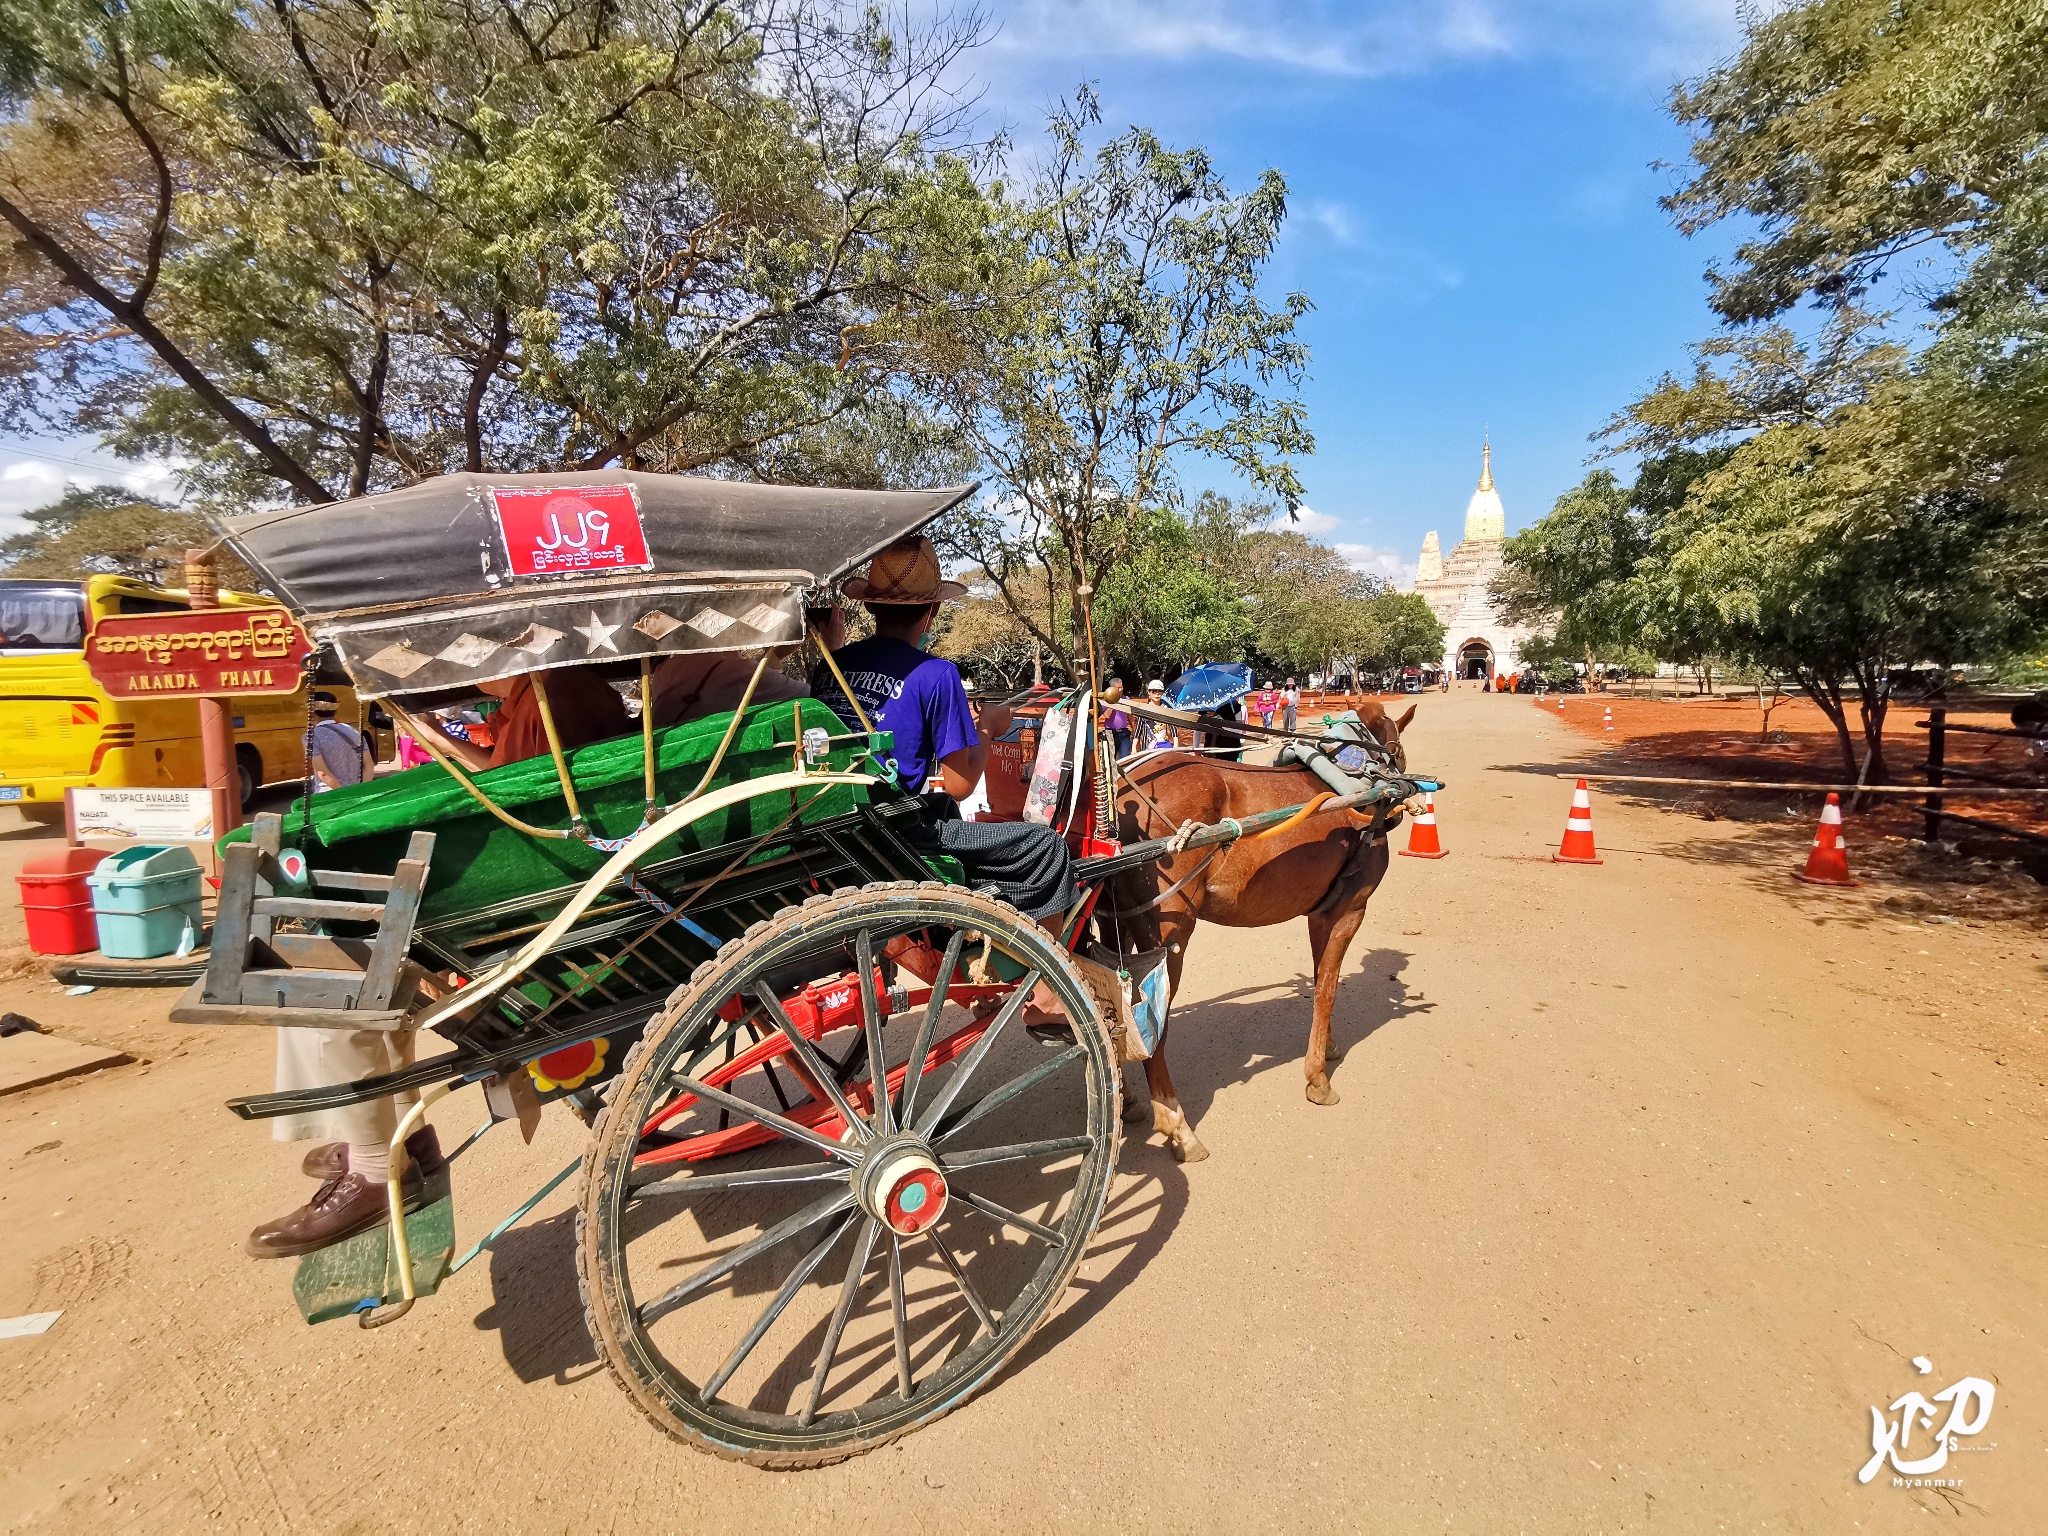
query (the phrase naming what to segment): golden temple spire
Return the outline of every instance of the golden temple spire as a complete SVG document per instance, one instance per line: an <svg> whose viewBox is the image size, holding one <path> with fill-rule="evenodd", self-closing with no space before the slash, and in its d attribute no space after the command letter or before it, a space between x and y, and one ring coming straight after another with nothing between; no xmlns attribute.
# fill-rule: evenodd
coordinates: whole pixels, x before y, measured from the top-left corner
<svg viewBox="0 0 2048 1536"><path fill-rule="evenodd" d="M1487 492L1495 489L1490 470L1490 436L1484 443L1482 454L1482 471L1476 489L1481 492Z"/></svg>

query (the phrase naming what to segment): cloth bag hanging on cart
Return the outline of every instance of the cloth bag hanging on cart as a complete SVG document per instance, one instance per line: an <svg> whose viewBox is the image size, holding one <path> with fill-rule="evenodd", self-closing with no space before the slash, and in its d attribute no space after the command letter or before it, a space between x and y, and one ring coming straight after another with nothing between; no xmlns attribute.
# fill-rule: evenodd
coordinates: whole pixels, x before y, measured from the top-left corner
<svg viewBox="0 0 2048 1536"><path fill-rule="evenodd" d="M1084 690L1074 693L1046 713L1039 735L1039 743L1023 812L1024 820L1049 825L1061 825L1069 820L1089 751L1089 693Z"/></svg>
<svg viewBox="0 0 2048 1536"><path fill-rule="evenodd" d="M1171 979L1166 963L1169 947L1119 956L1102 945L1091 942L1073 955L1076 967L1106 1013L1122 1062L1146 1061L1156 1051L1166 1026L1171 1003Z"/></svg>

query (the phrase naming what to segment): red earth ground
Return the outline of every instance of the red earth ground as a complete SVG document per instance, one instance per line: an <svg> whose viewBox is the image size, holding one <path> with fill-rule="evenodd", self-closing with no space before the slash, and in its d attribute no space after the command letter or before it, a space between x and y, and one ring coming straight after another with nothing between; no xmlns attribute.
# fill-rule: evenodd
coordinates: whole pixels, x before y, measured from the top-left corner
<svg viewBox="0 0 2048 1536"><path fill-rule="evenodd" d="M1708 779L1828 783L1848 782L1834 728L1817 706L1807 699L1785 700L1771 711L1769 740L1760 740L1761 712L1755 699L1713 697L1653 700L1603 695L1566 695L1561 719L1576 735L1610 744L1594 771ZM2048 847L1945 823L1941 843L1926 844L1918 796L1887 796L1874 810L1848 814L1845 831L1853 874L1895 884L1891 905L1912 910L1949 906L1956 886L1971 886L1982 903L2011 909L2010 917L2048 902ZM1819 793L1609 783L1598 787L1606 793L1662 805L1711 820L1816 823L1823 801ZM1947 737L1946 763L2048 788L2048 760L2018 739L1951 733ZM1884 733L1888 770L1897 784L1922 783L1927 739L1925 707L1894 707ZM1949 798L1947 809L2048 835L2048 794L2036 797ZM2009 728L2008 710L1988 705L1949 708L1948 723ZM1559 718L1560 696L1499 701Z"/></svg>

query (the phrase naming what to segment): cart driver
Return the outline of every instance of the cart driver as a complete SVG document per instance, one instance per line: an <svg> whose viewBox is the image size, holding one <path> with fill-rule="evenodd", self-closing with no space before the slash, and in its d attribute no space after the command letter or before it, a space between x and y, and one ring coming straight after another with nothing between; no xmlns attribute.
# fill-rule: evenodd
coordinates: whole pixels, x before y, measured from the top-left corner
<svg viewBox="0 0 2048 1536"><path fill-rule="evenodd" d="M1023 822L971 822L961 819L958 802L970 797L983 777L989 741L1009 729L1011 714L1003 705L984 704L978 728L958 667L925 651L942 603L964 595L964 585L943 579L932 540L919 534L897 541L873 557L867 575L846 582L845 593L865 606L877 625L875 635L832 652L834 659L876 730L892 733L899 783L914 792L925 792L922 823L906 832L913 844L958 858L973 885L992 885L1023 913L1040 922L1068 909L1076 898L1070 849L1062 835L1049 826ZM833 708L851 731L861 727L830 669L820 666L811 678L814 695Z"/></svg>

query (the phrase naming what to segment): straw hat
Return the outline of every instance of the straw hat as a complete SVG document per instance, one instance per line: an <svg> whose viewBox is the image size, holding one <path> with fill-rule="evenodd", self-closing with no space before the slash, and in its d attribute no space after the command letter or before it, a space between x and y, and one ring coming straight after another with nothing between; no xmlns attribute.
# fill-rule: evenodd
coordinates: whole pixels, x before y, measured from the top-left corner
<svg viewBox="0 0 2048 1536"><path fill-rule="evenodd" d="M897 541L873 556L866 576L852 578L843 585L847 596L856 601L887 605L925 605L963 597L967 589L963 584L943 579L936 551L929 537L917 534Z"/></svg>

